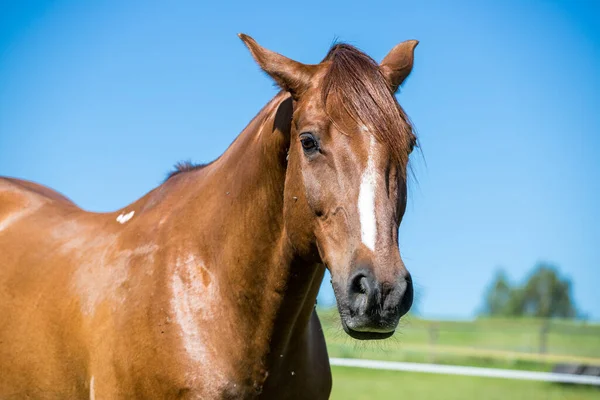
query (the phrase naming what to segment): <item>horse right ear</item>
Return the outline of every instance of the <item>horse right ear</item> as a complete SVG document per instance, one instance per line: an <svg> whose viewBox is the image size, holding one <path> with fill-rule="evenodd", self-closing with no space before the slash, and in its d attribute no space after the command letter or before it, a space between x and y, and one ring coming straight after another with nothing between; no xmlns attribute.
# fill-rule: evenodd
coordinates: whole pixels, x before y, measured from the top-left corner
<svg viewBox="0 0 600 400"><path fill-rule="evenodd" d="M254 39L247 35L240 33L239 37L249 49L253 57L263 71L270 75L277 83L281 88L289 92L296 101L310 86L311 79L317 66L299 63L277 53L264 48L257 43Z"/></svg>
<svg viewBox="0 0 600 400"><path fill-rule="evenodd" d="M380 65L380 68L392 92L395 93L410 73L412 71L414 58L414 51L419 42L416 40L408 40L395 46L383 60Z"/></svg>

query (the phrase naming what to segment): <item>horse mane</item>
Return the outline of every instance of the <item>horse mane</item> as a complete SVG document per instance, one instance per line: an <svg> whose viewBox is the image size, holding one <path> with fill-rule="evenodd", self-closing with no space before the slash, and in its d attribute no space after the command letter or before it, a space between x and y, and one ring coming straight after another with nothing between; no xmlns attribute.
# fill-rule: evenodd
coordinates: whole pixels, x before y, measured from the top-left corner
<svg viewBox="0 0 600 400"><path fill-rule="evenodd" d="M341 42L333 45L324 60L330 62L330 66L324 77L321 94L323 103L331 121L345 134L352 132L351 127L341 126L340 110L344 111L357 125L365 125L369 133L375 136L377 140L389 147L393 160L403 167L407 165L409 155L417 142L411 123L390 89L376 61L353 46Z"/></svg>
<svg viewBox="0 0 600 400"><path fill-rule="evenodd" d="M174 176L183 173L201 169L205 167L211 163L194 163L189 160L184 161L180 161L175 164L172 171L168 172L167 176L164 181L165 182Z"/></svg>
<svg viewBox="0 0 600 400"><path fill-rule="evenodd" d="M417 144L417 139L409 119L391 91L376 61L352 45L341 43L337 43L332 46L323 61L331 63L324 76L321 94L323 103L331 121L343 132L349 135L353 128L342 126L339 110L343 110L355 123L366 126L368 132L381 142L389 147L393 160L403 167L407 165L410 153ZM209 163L196 164L189 161L181 161L175 164L174 169L168 173L165 182L174 176L206 167ZM267 106L249 123L264 116Z"/></svg>

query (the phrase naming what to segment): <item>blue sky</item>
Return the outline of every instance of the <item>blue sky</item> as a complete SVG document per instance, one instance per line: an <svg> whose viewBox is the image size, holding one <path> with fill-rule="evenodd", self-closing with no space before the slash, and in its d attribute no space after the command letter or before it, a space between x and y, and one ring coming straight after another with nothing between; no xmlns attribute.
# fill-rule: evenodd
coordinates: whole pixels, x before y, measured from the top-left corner
<svg viewBox="0 0 600 400"><path fill-rule="evenodd" d="M320 62L335 38L354 44L379 61L400 40L419 39L414 71L397 97L417 127L424 155L412 158L418 182L410 183L409 207L399 235L402 255L415 280L419 312L428 317L470 318L480 306L482 293L496 269L502 266L515 281L522 280L537 261L552 261L573 281L576 303L594 319L600 320L600 24L600 3L577 1L476 1L304 2L299 3L263 2L150 2L0 1L0 174L37 181L63 192L87 210L110 211L130 203L160 183L171 166L178 160L210 161L220 155L254 115L277 91L259 70L236 35L239 31L252 35L264 46L306 63ZM320 300L325 303L333 298L326 281Z"/></svg>

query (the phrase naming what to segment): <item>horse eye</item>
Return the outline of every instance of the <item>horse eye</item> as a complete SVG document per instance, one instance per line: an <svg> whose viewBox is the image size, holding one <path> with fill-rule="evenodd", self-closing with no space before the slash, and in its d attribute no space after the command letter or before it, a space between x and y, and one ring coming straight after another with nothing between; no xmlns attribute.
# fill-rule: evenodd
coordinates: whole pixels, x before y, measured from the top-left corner
<svg viewBox="0 0 600 400"><path fill-rule="evenodd" d="M301 142L303 149L306 153L311 153L317 150L318 149L318 145L316 140L312 134L308 133L303 133L301 136Z"/></svg>

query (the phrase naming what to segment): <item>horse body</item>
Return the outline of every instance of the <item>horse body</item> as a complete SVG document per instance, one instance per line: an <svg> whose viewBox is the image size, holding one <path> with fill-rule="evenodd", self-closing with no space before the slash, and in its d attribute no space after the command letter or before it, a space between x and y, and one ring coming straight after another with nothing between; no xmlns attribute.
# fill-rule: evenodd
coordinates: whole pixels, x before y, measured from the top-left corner
<svg viewBox="0 0 600 400"><path fill-rule="evenodd" d="M338 133L322 112L319 96L300 95L300 87L291 87L308 76L286 77L294 68L309 69L264 49L247 37L242 37L259 63L284 89L247 126L222 156L209 165L174 175L136 202L113 213L84 212L63 195L35 183L0 177L0 398L282 398L328 398L331 388L331 375L323 334L314 306L326 265L331 270L344 330L360 339L387 338L412 302L412 286L399 256L396 233L405 205L404 159L395 158L372 136L370 140L332 139ZM321 129L323 148L343 158L319 165L319 154L307 146L305 133L299 144L296 126L310 122L315 130ZM308 182L315 165L324 184L333 164L342 178L327 179L334 191L324 192L320 182ZM305 81L314 85L322 79L331 61ZM366 72L379 68L354 49ZM393 92L410 71L410 67L389 84ZM360 195L348 180L362 176ZM391 77L407 65L405 60L391 70ZM408 145L401 145L399 155L408 159ZM359 224L370 224L367 241ZM410 52L411 67L413 44L399 52ZM358 207L345 203L358 197ZM369 174L359 171L366 164Z"/></svg>
<svg viewBox="0 0 600 400"><path fill-rule="evenodd" d="M324 397L329 393L330 377L323 336L313 307L324 268L315 264L307 266L294 260L282 231L281 210L272 207L282 200L284 171L276 171L285 145L273 131L273 117L265 114L256 118L269 133L263 133L255 120L220 159L202 169L175 176L141 199L116 213L98 214L84 212L57 193L28 182L4 179L0 181L0 228L1 265L0 274L0 370L10 372L0 374L0 396L78 398L114 398L149 397L162 393L172 398L245 397L261 393L267 375L270 383L262 394L268 397L268 388L283 385L299 396L314 387ZM273 145L273 160L260 158L271 167L266 175L264 166L250 163L265 148ZM296 324L305 327L290 335L290 328ZM273 103L278 107L283 99L281 95Z"/></svg>

